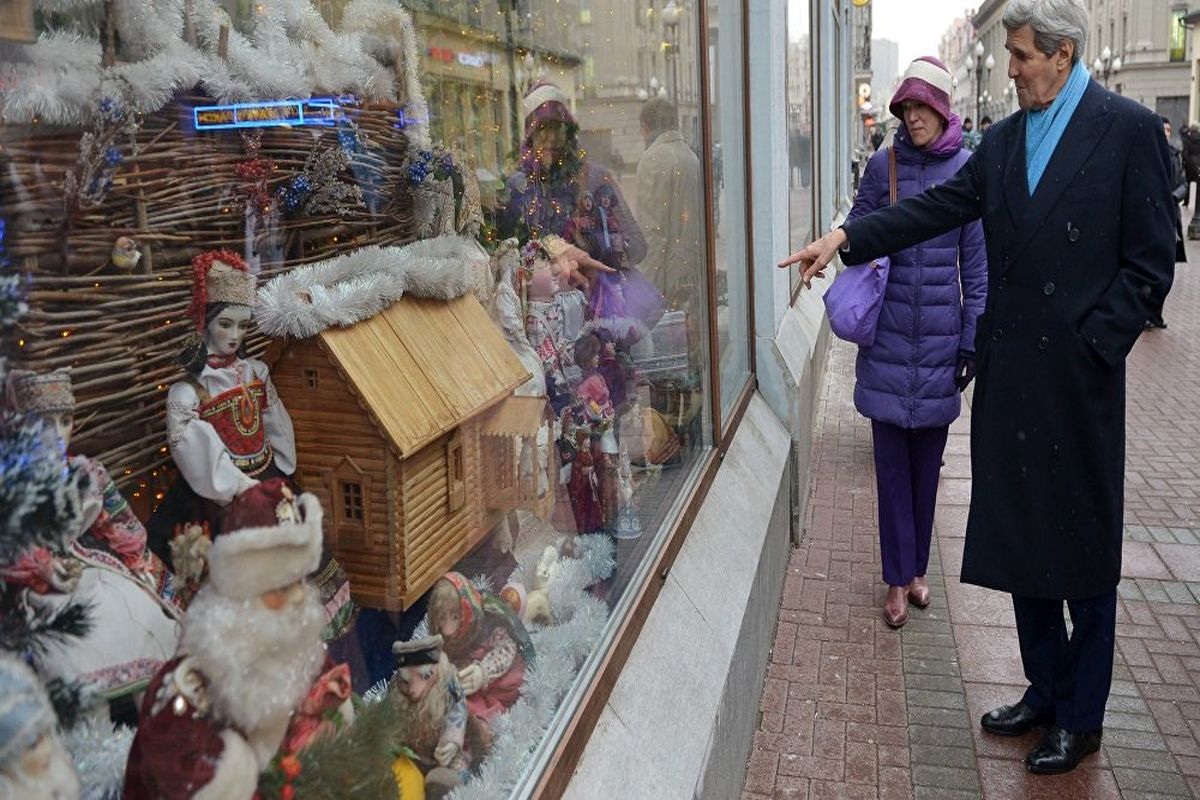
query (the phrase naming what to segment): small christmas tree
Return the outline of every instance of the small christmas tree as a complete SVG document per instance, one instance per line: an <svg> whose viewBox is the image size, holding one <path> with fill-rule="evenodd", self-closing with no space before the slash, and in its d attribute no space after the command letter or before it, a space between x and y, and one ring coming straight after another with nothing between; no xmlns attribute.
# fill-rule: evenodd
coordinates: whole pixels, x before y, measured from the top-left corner
<svg viewBox="0 0 1200 800"><path fill-rule="evenodd" d="M0 568L13 564L18 558L41 546L55 553L64 553L70 537L80 526L80 493L86 478L70 468L63 445L41 420L12 412L7 402L0 402ZM87 607L72 602L51 615L28 615L15 607L19 600L17 593L0 579L0 648L24 657L40 651L49 641L85 635L89 626ZM13 344L19 319L26 311L27 278L12 268L7 255L7 225L0 208L0 339L5 347L0 352L0 386L7 386L7 355ZM64 724L72 717L79 700L79 688L54 682L47 687Z"/></svg>

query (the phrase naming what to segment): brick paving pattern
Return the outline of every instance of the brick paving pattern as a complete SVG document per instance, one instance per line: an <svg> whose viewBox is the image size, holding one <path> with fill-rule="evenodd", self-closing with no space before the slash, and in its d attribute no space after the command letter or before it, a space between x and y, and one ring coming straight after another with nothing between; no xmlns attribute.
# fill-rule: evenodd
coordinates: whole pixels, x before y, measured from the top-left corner
<svg viewBox="0 0 1200 800"><path fill-rule="evenodd" d="M910 621L899 633L886 628L880 612L886 589L880 578L870 426L852 407L854 347L835 341L818 411L809 506L803 540L790 558L772 654L761 700L761 718L747 770L743 800L774 798L1155 798L1200 796L1200 244L1189 243L1190 264L1180 265L1165 315L1170 328L1143 335L1129 360L1126 531L1118 610L1116 663L1102 750L1069 776L1029 776L1022 763L1038 734L1008 740L982 734L977 721L985 710L1019 698L1024 684L1009 596L958 582L970 485L968 415L952 425L942 474L929 575L934 601L927 611L910 608Z"/></svg>

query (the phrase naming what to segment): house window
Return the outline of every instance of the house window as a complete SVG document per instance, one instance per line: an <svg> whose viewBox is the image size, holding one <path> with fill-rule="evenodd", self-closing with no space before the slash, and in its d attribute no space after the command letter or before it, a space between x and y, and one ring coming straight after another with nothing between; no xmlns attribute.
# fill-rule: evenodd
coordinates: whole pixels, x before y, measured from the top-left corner
<svg viewBox="0 0 1200 800"><path fill-rule="evenodd" d="M303 372L306 383L309 389L319 389L319 373L317 369L313 368L305 368Z"/></svg>
<svg viewBox="0 0 1200 800"><path fill-rule="evenodd" d="M364 519L363 492L361 483L345 481L340 481L342 514L342 519L347 522L357 522L361 523Z"/></svg>
<svg viewBox="0 0 1200 800"><path fill-rule="evenodd" d="M1185 60L1187 30L1184 25L1184 20L1187 14L1187 9L1177 9L1172 11L1171 18L1169 61L1174 62L1181 62Z"/></svg>
<svg viewBox="0 0 1200 800"><path fill-rule="evenodd" d="M446 455L447 465L448 503L450 512L458 511L465 504L466 490L461 431L456 431L448 442Z"/></svg>

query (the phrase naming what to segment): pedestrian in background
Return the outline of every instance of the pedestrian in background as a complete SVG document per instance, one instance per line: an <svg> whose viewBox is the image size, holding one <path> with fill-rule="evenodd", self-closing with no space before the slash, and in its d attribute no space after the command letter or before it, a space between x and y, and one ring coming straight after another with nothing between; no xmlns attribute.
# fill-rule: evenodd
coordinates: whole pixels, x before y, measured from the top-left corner
<svg viewBox="0 0 1200 800"><path fill-rule="evenodd" d="M1181 130L1182 154L1186 178L1189 190L1188 196L1185 196L1184 205L1188 205L1190 201L1190 188L1193 183L1198 183L1197 197L1200 201L1200 123L1193 122Z"/></svg>
<svg viewBox="0 0 1200 800"><path fill-rule="evenodd" d="M1189 185L1186 179L1181 151L1171 144L1172 126L1168 117L1162 115L1161 120L1171 159L1171 179L1172 195L1175 202L1174 206L1176 226L1176 263L1186 262L1182 225L1182 215L1181 204L1187 202L1189 191ZM1164 329L1168 327L1163 317L1161 308L1157 314L1150 317L1145 324L1146 329Z"/></svg>
<svg viewBox="0 0 1200 800"><path fill-rule="evenodd" d="M1175 238L1170 156L1159 120L1151 111L1091 80L1083 55L1090 23L1084 0L1009 0L1003 15L1010 66L1021 111L995 124L972 159L952 179L916 197L848 222L780 264L802 263L806 286L842 248L846 262L863 262L983 218L990 267L987 303L976 329L978 380L973 398L971 440L973 483L961 576L962 581L1011 593L1027 687L1021 700L984 714L980 726L991 735L1016 736L1045 725L1050 729L1025 758L1028 770L1043 774L1067 772L1100 747L1106 701L1111 687L1117 596L1123 540L1126 360L1146 321L1159 313L1174 276ZM1064 619L1064 601L1072 618L1069 632Z"/></svg>
<svg viewBox="0 0 1200 800"><path fill-rule="evenodd" d="M860 348L856 365L855 405L871 422L877 485L882 575L889 587L883 611L885 622L895 629L907 623L909 602L924 609L931 599L926 577L941 460L950 423L960 414L960 394L973 373L975 320L985 305L987 263L981 223L974 222L891 253L887 285L873 345ZM954 175L971 154L963 148L963 131L958 117L950 111L951 75L936 57L923 57L911 62L890 102L890 111L899 121L892 144L897 192L899 198L914 196ZM867 165L849 220L859 219L889 204L891 163L887 147L874 154Z"/></svg>

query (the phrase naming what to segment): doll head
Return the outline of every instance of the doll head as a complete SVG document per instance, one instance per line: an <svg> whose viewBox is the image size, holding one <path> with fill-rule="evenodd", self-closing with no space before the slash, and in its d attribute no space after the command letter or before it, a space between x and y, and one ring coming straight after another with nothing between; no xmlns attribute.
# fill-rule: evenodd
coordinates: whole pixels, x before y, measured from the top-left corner
<svg viewBox="0 0 1200 800"><path fill-rule="evenodd" d="M6 655L0 658L0 697L5 701L0 707L0 798L16 800L54 800L79 797L79 782L69 756L55 735L56 720L44 689L30 669L21 661Z"/></svg>
<svg viewBox="0 0 1200 800"><path fill-rule="evenodd" d="M409 703L419 708L428 706L431 693L444 692L454 671L449 661L442 651L442 637L437 635L407 642L397 642L392 646L397 658L397 668L392 684L400 696Z"/></svg>
<svg viewBox="0 0 1200 800"><path fill-rule="evenodd" d="M618 203L615 190L609 184L603 184L595 190L595 202L602 208L608 211L613 211L618 207Z"/></svg>
<svg viewBox="0 0 1200 800"><path fill-rule="evenodd" d="M188 346L181 358L184 366L191 374L199 374L209 356L228 357L240 355L249 330L255 296L255 278L244 261L234 253L227 251L208 251L193 258L193 290L191 313L200 342Z"/></svg>
<svg viewBox="0 0 1200 800"><path fill-rule="evenodd" d="M592 192L584 191L579 196L577 202L577 212L579 216L587 216L592 212L595 206L595 200Z"/></svg>
<svg viewBox="0 0 1200 800"><path fill-rule="evenodd" d="M477 589L460 573L449 572L435 584L428 605L427 613L430 631L443 637L446 643L460 642L470 639L476 625L482 614L482 597Z"/></svg>
<svg viewBox="0 0 1200 800"><path fill-rule="evenodd" d="M575 361L578 366L585 370L598 367L602 350L602 343L595 334L589 333L580 337L575 344Z"/></svg>
<svg viewBox="0 0 1200 800"><path fill-rule="evenodd" d="M522 250L521 276L526 286L528 299L540 302L551 302L560 289L559 274L554 264L540 243L532 240Z"/></svg>
<svg viewBox="0 0 1200 800"><path fill-rule="evenodd" d="M11 410L20 414L36 415L42 418L48 430L53 430L65 447L69 446L73 425L75 403L69 370L61 368L47 373L39 373L28 370L14 370L8 375L6 403Z"/></svg>

